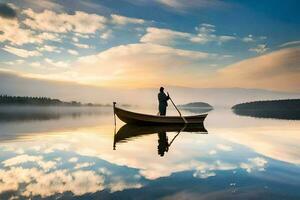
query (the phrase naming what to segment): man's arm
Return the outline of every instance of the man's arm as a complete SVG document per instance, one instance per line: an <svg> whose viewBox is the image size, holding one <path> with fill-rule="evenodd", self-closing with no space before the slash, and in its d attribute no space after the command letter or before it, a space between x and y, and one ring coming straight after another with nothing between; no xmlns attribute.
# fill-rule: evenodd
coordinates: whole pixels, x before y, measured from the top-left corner
<svg viewBox="0 0 300 200"><path fill-rule="evenodd" d="M166 100L169 100L170 98L168 91L167 93Z"/></svg>

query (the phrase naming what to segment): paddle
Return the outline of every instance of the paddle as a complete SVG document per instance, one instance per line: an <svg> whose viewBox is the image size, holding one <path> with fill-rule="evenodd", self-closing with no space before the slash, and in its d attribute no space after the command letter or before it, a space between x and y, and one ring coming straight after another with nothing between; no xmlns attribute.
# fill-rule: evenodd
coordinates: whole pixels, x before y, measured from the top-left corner
<svg viewBox="0 0 300 200"><path fill-rule="evenodd" d="M173 101L168 92L167 93L168 95L170 100L175 108L178 112L180 116L181 118L182 116L183 121L187 124L188 123L186 119L184 118L179 110Z"/></svg>

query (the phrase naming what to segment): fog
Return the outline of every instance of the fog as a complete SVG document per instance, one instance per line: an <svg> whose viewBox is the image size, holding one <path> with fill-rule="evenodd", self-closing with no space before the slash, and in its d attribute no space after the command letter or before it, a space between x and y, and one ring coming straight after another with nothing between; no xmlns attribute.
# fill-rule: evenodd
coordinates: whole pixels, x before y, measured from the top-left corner
<svg viewBox="0 0 300 200"><path fill-rule="evenodd" d="M147 106L157 106L157 98L158 88L136 89L126 89L108 88L89 86L68 82L49 81L45 80L22 77L12 73L0 72L0 93L2 94L22 96L43 96L53 98L57 98L66 101L76 100L85 103L95 103L110 104L114 101L120 104L127 104ZM176 104L180 104L198 101L207 102L213 106L226 107L230 107L238 103L256 100L283 99L290 98L300 98L300 93L293 93L279 92L257 89L227 88L196 88L172 87L164 86L169 93Z"/></svg>

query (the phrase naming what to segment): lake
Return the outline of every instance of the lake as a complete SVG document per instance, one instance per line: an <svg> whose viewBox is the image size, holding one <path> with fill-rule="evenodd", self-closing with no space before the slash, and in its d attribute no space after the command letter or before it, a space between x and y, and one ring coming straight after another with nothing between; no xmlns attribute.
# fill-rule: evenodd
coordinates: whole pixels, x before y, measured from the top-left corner
<svg viewBox="0 0 300 200"><path fill-rule="evenodd" d="M89 108L88 112L78 109L72 112L68 107L66 112L59 108L55 108L49 115L40 113L19 115L25 117L15 117L4 112L0 118L0 199L156 199L300 199L300 121L265 119L237 116L230 109L218 108L210 112L204 123L206 131L185 131L184 127L174 131L150 133L142 135L137 132L132 138L129 133L122 138L116 139L115 134L124 124L119 120L115 131L112 108ZM140 112L151 113L158 112L153 108L129 108ZM27 107L25 112L31 112L32 108ZM193 114L189 111L182 111L186 114ZM169 113L175 115L173 108Z"/></svg>

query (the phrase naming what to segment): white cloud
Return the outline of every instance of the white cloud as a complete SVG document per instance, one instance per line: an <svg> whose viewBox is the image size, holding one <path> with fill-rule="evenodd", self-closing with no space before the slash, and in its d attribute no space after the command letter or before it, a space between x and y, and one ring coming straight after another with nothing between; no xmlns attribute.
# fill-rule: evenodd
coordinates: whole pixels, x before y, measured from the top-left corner
<svg viewBox="0 0 300 200"><path fill-rule="evenodd" d="M44 45L41 47L36 48L40 51L54 52L58 53L62 52L55 46L48 45Z"/></svg>
<svg viewBox="0 0 300 200"><path fill-rule="evenodd" d="M216 176L216 173L214 172L204 170L201 170L194 172L193 177L198 178L205 179L209 177Z"/></svg>
<svg viewBox="0 0 300 200"><path fill-rule="evenodd" d="M43 59L46 60L44 61L51 65L57 67L61 68L65 68L69 67L69 63L68 62L58 61L56 62L51 59L47 58Z"/></svg>
<svg viewBox="0 0 300 200"><path fill-rule="evenodd" d="M237 168L238 166L235 165L230 163L226 163L218 160L215 162L210 164L206 163L199 163L197 167L196 166L196 170L193 174L194 177L197 178L205 179L216 175L215 171L220 170L233 170Z"/></svg>
<svg viewBox="0 0 300 200"><path fill-rule="evenodd" d="M69 49L68 52L69 53L72 55L78 55L79 53L75 50Z"/></svg>
<svg viewBox="0 0 300 200"><path fill-rule="evenodd" d="M280 45L278 46L281 47L293 46L296 45L294 46L300 45L300 41L289 41L291 42L287 42Z"/></svg>
<svg viewBox="0 0 300 200"><path fill-rule="evenodd" d="M217 0L191 0L187 1L183 0L158 0L156 1L163 5L171 8L174 9L181 11L189 9L193 9L211 7L222 7L226 5L226 4L221 1Z"/></svg>
<svg viewBox="0 0 300 200"><path fill-rule="evenodd" d="M94 14L90 14L80 11L76 11L74 15L64 13L60 14L49 10L44 10L44 12L38 13L35 12L31 9L27 9L22 12L28 17L22 22L31 28L37 30L62 33L70 32L71 31L79 33L95 33L96 31L105 27L106 18L102 16Z"/></svg>
<svg viewBox="0 0 300 200"><path fill-rule="evenodd" d="M153 27L149 27L148 29L147 27L147 33L139 40L142 42L147 43L151 43L162 44L166 45L174 43L176 40L181 39L186 39L192 36L188 33L181 32L175 31L168 29L162 29Z"/></svg>
<svg viewBox="0 0 300 200"><path fill-rule="evenodd" d="M79 42L79 39L77 37L73 37L72 40L75 42Z"/></svg>
<svg viewBox="0 0 300 200"><path fill-rule="evenodd" d="M91 37L87 34L85 34L75 33L75 36L87 39L88 39Z"/></svg>
<svg viewBox="0 0 300 200"><path fill-rule="evenodd" d="M31 65L29 66L37 67L41 67L41 63L39 62L33 62L29 64Z"/></svg>
<svg viewBox="0 0 300 200"><path fill-rule="evenodd" d="M10 65L17 65L22 64L26 61L22 59L17 59L19 60L5 62L3 63Z"/></svg>
<svg viewBox="0 0 300 200"><path fill-rule="evenodd" d="M213 155L217 154L217 151L215 150L211 150L210 152L209 150L209 155Z"/></svg>
<svg viewBox="0 0 300 200"><path fill-rule="evenodd" d="M221 144L217 144L217 148L220 150L225 151L232 151L232 147L227 145Z"/></svg>
<svg viewBox="0 0 300 200"><path fill-rule="evenodd" d="M77 169L89 167L93 166L95 163L91 162L93 163L85 162L83 163L79 163L75 165L74 169Z"/></svg>
<svg viewBox="0 0 300 200"><path fill-rule="evenodd" d="M36 43L41 44L45 40L60 41L59 35L57 34L49 33L45 32L38 34L35 32L29 29L21 28L19 21L16 19L10 19L0 18L0 25L1 23L0 30L0 42L8 41L12 44L17 45L21 45L29 43Z"/></svg>
<svg viewBox="0 0 300 200"><path fill-rule="evenodd" d="M233 36L225 35L218 35L214 34L215 30L215 26L210 24L202 24L198 27L196 27L197 34L176 31L168 29L164 29L152 27L147 28L147 32L146 33L140 40L142 42L153 43L167 45L182 41L191 41L189 42L204 44L210 42L216 42L220 44L237 39Z"/></svg>
<svg viewBox="0 0 300 200"><path fill-rule="evenodd" d="M122 190L129 189L133 189L133 188L137 189L143 187L143 185L139 183L130 183L123 181L125 180L118 179L117 180L111 183L108 187L109 187L111 192L124 191Z"/></svg>
<svg viewBox="0 0 300 200"><path fill-rule="evenodd" d="M100 38L106 40L112 37L112 31L110 30L108 30L104 32L100 35Z"/></svg>
<svg viewBox="0 0 300 200"><path fill-rule="evenodd" d="M127 17L119 15L113 14L111 16L112 23L119 25L122 25L131 24L129 23L134 24L144 24L145 22L145 20L136 18Z"/></svg>
<svg viewBox="0 0 300 200"><path fill-rule="evenodd" d="M71 158L67 161L74 163L78 161L78 158L77 157L73 157Z"/></svg>
<svg viewBox="0 0 300 200"><path fill-rule="evenodd" d="M143 186L138 183L133 183L123 180L122 177L115 177L109 184L105 184L105 174L100 175L94 171L81 170L75 171L70 171L65 169L55 170L50 172L46 172L36 168L32 168L12 167L8 169L0 169L0 194L9 191L21 191L21 195L22 195L28 198L30 197L39 196L42 198L50 197L50 196L58 194L62 194L66 192L71 192L74 196L78 196L83 195L89 193L94 193L98 191L101 191L106 188L111 192L120 191L131 188L140 188Z"/></svg>
<svg viewBox="0 0 300 200"><path fill-rule="evenodd" d="M41 43L42 41L42 39L35 36L33 31L26 29L24 29L20 28L20 25L17 19L8 19L0 17L0 25L1 23L0 30L0 42L8 41L16 45L21 45L27 43Z"/></svg>
<svg viewBox="0 0 300 200"><path fill-rule="evenodd" d="M32 162L37 163L40 167L46 171L50 170L51 169L56 167L56 162L52 161L44 161L42 156L32 156L25 154L23 154L6 160L1 163L3 163L5 167L9 167L22 164L28 162Z"/></svg>
<svg viewBox="0 0 300 200"><path fill-rule="evenodd" d="M2 163L3 163L5 167L16 165L28 162L36 162L42 160L42 157L40 156L31 156L24 154L22 155L21 155L2 161Z"/></svg>
<svg viewBox="0 0 300 200"><path fill-rule="evenodd" d="M251 172L254 170L263 171L265 171L265 167L268 162L264 158L258 157L254 157L256 158L249 158L248 161L250 162L246 163L242 163L241 162L240 167L244 169L248 172L250 173Z"/></svg>
<svg viewBox="0 0 300 200"><path fill-rule="evenodd" d="M190 38L190 42L191 41L195 43L199 43L204 44L210 42L216 42L220 44L226 42L237 39L233 36L225 35L217 35L213 33L216 32L215 27L214 25L208 24L202 23L204 24L200 24L199 27L196 27L196 31L198 31L197 35Z"/></svg>
<svg viewBox="0 0 300 200"><path fill-rule="evenodd" d="M36 36L39 38L43 40L49 40L59 42L61 42L61 38L60 38L59 34L55 33L52 33L44 32Z"/></svg>
<svg viewBox="0 0 300 200"><path fill-rule="evenodd" d="M35 56L39 56L42 54L37 51L32 51L24 49L12 47L12 46L5 45L3 49L4 50L10 53L17 55L17 56L25 58Z"/></svg>
<svg viewBox="0 0 300 200"><path fill-rule="evenodd" d="M255 52L259 54L265 53L269 48L267 48L266 44L258 44L260 45L256 45L258 46L254 48L250 48L249 51L251 51Z"/></svg>
<svg viewBox="0 0 300 200"><path fill-rule="evenodd" d="M104 189L104 177L101 176L92 171L76 171L71 173L66 170L58 170L53 172L45 174L41 172L37 177L34 173L32 179L35 181L27 185L23 195L28 196L42 195L40 197L45 197L50 196L55 194L69 191L76 195L82 195L86 193L93 193L97 191L100 191Z"/></svg>
<svg viewBox="0 0 300 200"><path fill-rule="evenodd" d="M247 42L254 42L254 39L252 35L250 33L249 35L243 38L242 37L242 41Z"/></svg>
<svg viewBox="0 0 300 200"><path fill-rule="evenodd" d="M86 44L77 43L73 43L73 45L75 45L77 47L86 49L90 48L90 46Z"/></svg>

